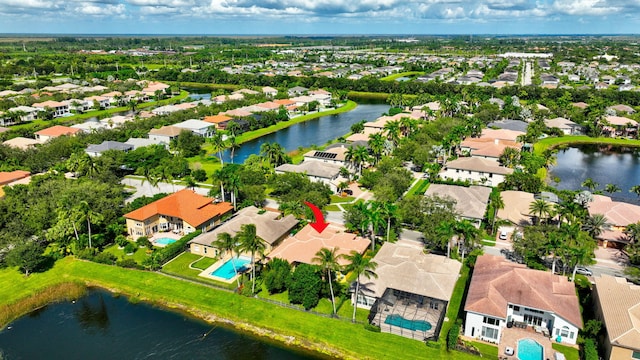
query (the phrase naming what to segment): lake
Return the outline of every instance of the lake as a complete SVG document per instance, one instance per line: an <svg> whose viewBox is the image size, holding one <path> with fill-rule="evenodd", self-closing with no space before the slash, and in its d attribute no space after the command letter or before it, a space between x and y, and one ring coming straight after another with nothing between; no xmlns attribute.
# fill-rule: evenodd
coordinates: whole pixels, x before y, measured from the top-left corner
<svg viewBox="0 0 640 360"><path fill-rule="evenodd" d="M233 360L248 359L281 360L320 359L319 355L285 348L258 338L239 333L224 327L209 324L175 312L166 311L143 303L132 304L123 297L115 297L105 291L90 291L88 295L76 301L53 304L31 313L11 323L8 328L0 332L0 359L10 360L23 359L225 359Z"/></svg>
<svg viewBox="0 0 640 360"><path fill-rule="evenodd" d="M288 152L296 149L300 147L308 147L312 145L321 145L331 140L335 139L348 133L352 124L356 123L362 120L373 121L389 110L390 106L385 104L359 104L356 109L351 111L334 115L330 115L300 123L294 124L289 127L253 140L245 143L241 147L235 151L234 158L234 163L243 163L246 158L252 154L259 154L261 145L266 142L277 142ZM223 158L225 162L231 162L230 151L225 151Z"/></svg>
<svg viewBox="0 0 640 360"><path fill-rule="evenodd" d="M557 154L557 165L550 167L551 178L557 177L561 180L557 188L563 190L584 190L581 184L587 178L591 178L599 184L598 190L603 190L606 184L616 184L622 191L612 194L604 193L604 195L610 196L614 199L627 202L638 203L638 196L628 191L631 187L640 184L640 149L634 148L616 147L604 145L576 145L559 150Z"/></svg>

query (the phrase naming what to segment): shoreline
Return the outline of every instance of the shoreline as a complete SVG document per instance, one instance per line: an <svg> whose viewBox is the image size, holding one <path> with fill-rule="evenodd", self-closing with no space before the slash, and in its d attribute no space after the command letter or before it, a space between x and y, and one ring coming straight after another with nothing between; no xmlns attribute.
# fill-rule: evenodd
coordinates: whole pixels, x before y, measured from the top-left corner
<svg viewBox="0 0 640 360"><path fill-rule="evenodd" d="M541 155L548 150L553 150L561 146L580 145L587 145L591 144L596 145L610 145L624 147L640 147L640 140L602 137L595 138L584 135L578 136L549 137L541 140L534 144L534 153Z"/></svg>

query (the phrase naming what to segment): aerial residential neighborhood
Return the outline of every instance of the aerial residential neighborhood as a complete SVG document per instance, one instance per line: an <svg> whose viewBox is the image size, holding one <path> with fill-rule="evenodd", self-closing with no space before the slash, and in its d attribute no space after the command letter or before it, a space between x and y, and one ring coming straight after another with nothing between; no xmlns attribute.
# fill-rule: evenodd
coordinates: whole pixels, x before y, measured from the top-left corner
<svg viewBox="0 0 640 360"><path fill-rule="evenodd" d="M640 113L640 47L635 36L443 36L93 37L7 38L0 42L0 296L0 358L67 358L77 342L79 357L242 358L455 359L550 360L640 359ZM49 354L45 346L30 348L19 340L35 336L34 344L46 343L39 333L70 338Z"/></svg>

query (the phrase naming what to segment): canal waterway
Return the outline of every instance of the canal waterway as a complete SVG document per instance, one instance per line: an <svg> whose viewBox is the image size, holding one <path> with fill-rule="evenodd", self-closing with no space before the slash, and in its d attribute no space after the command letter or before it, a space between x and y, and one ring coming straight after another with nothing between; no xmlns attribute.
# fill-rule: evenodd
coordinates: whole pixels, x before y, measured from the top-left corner
<svg viewBox="0 0 640 360"><path fill-rule="evenodd" d="M335 139L348 133L352 124L356 123L362 120L373 121L389 110L390 106L385 104L359 104L354 110L334 115L323 116L319 118L295 124L289 127L242 144L240 148L235 150L233 163L243 163L248 156L252 154L259 154L261 145L265 143L278 142L287 152L295 150L300 147L308 147L312 145L321 145L331 140ZM223 155L224 162L231 162L230 151L226 150Z"/></svg>
<svg viewBox="0 0 640 360"><path fill-rule="evenodd" d="M589 177L599 184L598 189L603 191L606 184L615 184L622 190L613 194L603 193L604 195L609 196L616 200L635 203L639 203L637 194L629 192L631 186L640 185L640 148L629 148L604 145L576 145L559 150L557 154L557 164L550 168L550 174L552 179L556 177L560 179L557 188L563 190L586 190L580 185Z"/></svg>
<svg viewBox="0 0 640 360"><path fill-rule="evenodd" d="M10 360L27 359L31 360L44 359L221 359L237 360L244 359L284 360L319 359L316 354L289 349L219 326L212 325L180 314L159 309L146 304L132 304L123 297L115 297L105 291L92 291L86 296L76 301L53 304L29 314L15 321L0 333L0 359Z"/></svg>

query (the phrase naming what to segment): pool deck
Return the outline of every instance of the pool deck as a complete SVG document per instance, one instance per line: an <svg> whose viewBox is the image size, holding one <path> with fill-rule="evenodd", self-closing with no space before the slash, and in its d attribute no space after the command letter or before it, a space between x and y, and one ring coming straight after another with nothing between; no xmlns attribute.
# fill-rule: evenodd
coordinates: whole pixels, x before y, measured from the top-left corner
<svg viewBox="0 0 640 360"><path fill-rule="evenodd" d="M169 244L162 244L155 242L159 239L164 238L169 238L173 239L178 240L182 237L180 234L177 234L169 231L167 232L158 232L153 234L150 239L149 239L154 246L160 247L164 247L168 245Z"/></svg>
<svg viewBox="0 0 640 360"><path fill-rule="evenodd" d="M229 284L236 281L237 276L233 276L232 278L228 279L212 275L213 272L224 265L227 261L231 259L231 256L226 256L224 257L207 268L197 275L199 276L211 279L217 281L227 283ZM246 257L241 254L240 257ZM250 264L246 265L250 268Z"/></svg>
<svg viewBox="0 0 640 360"><path fill-rule="evenodd" d="M544 359L554 359L553 355L555 352L552 347L552 341L540 333L535 332L531 327L524 329L514 327L510 328L504 327L502 333L502 337L498 348L499 359L518 359L517 355L518 341L522 339L529 338L534 340L543 346L544 352ZM515 351L514 356L506 356L505 351L506 347L512 347Z"/></svg>

